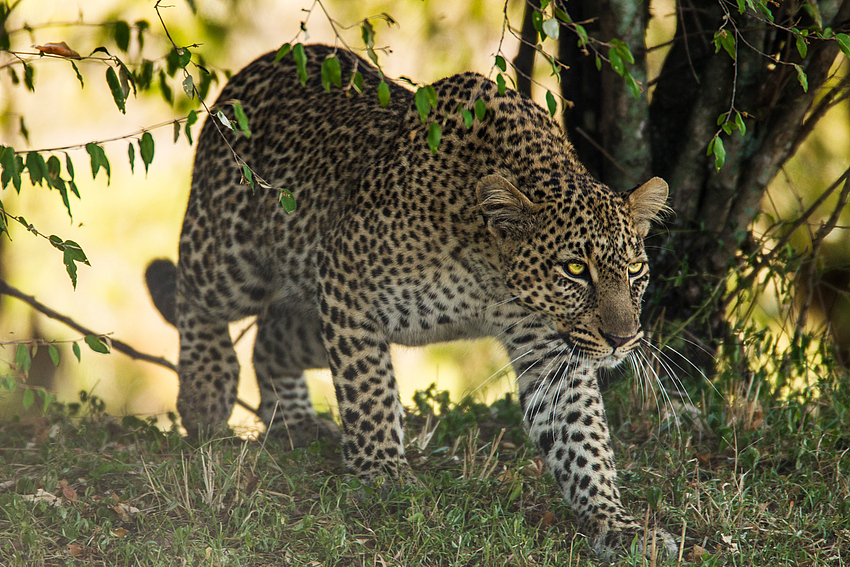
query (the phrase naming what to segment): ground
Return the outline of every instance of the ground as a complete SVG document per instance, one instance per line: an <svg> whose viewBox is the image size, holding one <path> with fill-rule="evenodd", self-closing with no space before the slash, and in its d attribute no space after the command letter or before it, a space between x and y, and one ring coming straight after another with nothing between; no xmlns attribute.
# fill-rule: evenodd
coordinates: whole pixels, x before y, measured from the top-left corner
<svg viewBox="0 0 850 567"><path fill-rule="evenodd" d="M47 416L0 424L4 441L0 454L0 556L2 565L331 565L478 566L595 565L593 555L551 478L545 475L521 431L518 405L510 398L490 407L468 401L456 406L435 390L420 393L409 420L410 459L420 483L376 491L345 475L338 448L316 444L305 450L286 451L279 442L218 439L193 447L173 431L163 432L137 418L118 419L100 415L89 399L72 418L69 406L56 406ZM627 383L606 393L626 505L649 502L664 525L679 537L685 524L682 564L850 566L850 470L847 404L838 399L752 412L702 412L676 426L661 420L658 408L641 409ZM735 427L720 426L730 418L753 413L756 417L731 422ZM645 565L637 553L623 565ZM442 404L441 419L429 413Z"/></svg>

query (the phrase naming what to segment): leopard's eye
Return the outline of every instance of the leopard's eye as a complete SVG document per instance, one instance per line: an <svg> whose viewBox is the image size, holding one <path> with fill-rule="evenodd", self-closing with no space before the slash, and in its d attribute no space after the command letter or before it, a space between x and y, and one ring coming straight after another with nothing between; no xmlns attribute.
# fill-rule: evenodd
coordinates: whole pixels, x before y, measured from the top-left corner
<svg viewBox="0 0 850 567"><path fill-rule="evenodd" d="M587 265L581 262L575 261L574 261L556 265L555 269L560 276L572 279L586 279L588 272Z"/></svg>
<svg viewBox="0 0 850 567"><path fill-rule="evenodd" d="M586 265L582 263L578 262L570 262L565 265L567 273L574 276L581 276L586 270Z"/></svg>
<svg viewBox="0 0 850 567"><path fill-rule="evenodd" d="M645 262L640 261L638 262L634 262L628 265L628 271L629 275L633 277L639 275L644 271L646 264Z"/></svg>

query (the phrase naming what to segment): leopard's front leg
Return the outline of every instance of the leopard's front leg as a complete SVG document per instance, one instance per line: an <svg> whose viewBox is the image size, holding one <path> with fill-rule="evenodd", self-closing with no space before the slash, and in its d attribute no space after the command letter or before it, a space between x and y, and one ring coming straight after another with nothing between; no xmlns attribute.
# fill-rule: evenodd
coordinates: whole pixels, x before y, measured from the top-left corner
<svg viewBox="0 0 850 567"><path fill-rule="evenodd" d="M597 384L595 367L570 354L570 350L557 340L551 336L546 349L524 349L527 354L516 367L519 378L520 396L529 433L545 460L546 468L554 477L577 517L581 528L589 537L596 552L604 559L610 560L627 552L636 535L648 554L652 553L652 526L644 543L644 527L622 506L608 427L601 395ZM658 528L655 547L660 557L676 554L675 540L664 530Z"/></svg>
<svg viewBox="0 0 850 567"><path fill-rule="evenodd" d="M342 448L345 463L350 472L367 481L383 478L397 479L405 475L409 468L403 448L403 411L390 357L389 343L381 327L373 318L374 312L369 307L367 298L353 289L355 285L346 285L346 281L356 276L350 267L340 266L335 258L319 253L317 262L320 276L318 295L322 335L333 379L343 431Z"/></svg>

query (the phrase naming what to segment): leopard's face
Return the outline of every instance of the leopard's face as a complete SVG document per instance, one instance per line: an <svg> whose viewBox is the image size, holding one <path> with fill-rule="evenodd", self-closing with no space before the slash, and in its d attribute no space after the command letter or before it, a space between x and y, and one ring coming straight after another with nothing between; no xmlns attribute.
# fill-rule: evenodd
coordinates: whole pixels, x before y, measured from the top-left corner
<svg viewBox="0 0 850 567"><path fill-rule="evenodd" d="M603 366L615 366L637 348L643 335L640 326L641 301L649 280L649 268L642 240L645 235L643 219L636 216L631 196L616 194L598 184L584 185L580 191L565 191L559 198L533 203L515 188L498 184L505 192L485 196L482 205L490 228L499 243L505 284L518 300L563 338L572 353L593 359ZM511 206L510 198L518 199Z"/></svg>

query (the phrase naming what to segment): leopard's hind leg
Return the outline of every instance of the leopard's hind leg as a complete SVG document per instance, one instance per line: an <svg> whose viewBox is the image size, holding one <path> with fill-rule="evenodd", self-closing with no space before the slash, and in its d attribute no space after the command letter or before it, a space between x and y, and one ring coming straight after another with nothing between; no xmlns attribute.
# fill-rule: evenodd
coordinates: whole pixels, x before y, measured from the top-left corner
<svg viewBox="0 0 850 567"><path fill-rule="evenodd" d="M327 359L320 335L318 316L308 313L294 313L279 305L271 308L257 319L257 334L253 354L253 362L261 398L258 414L273 435L281 437L293 447L304 447L317 438L328 438L337 442L341 439L338 429L333 422L318 417L312 403L303 371L307 369L327 367Z"/></svg>

